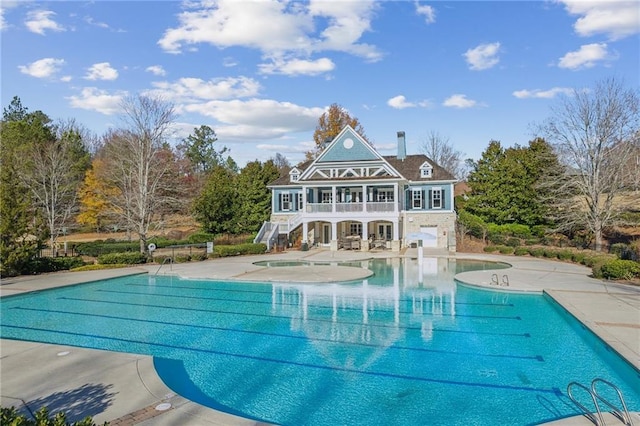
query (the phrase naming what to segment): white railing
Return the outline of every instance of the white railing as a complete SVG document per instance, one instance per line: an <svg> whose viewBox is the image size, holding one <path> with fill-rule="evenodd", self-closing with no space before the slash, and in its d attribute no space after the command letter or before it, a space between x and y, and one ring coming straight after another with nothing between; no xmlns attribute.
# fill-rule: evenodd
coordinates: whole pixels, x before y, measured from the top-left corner
<svg viewBox="0 0 640 426"><path fill-rule="evenodd" d="M392 212L396 211L396 202L366 202L366 211L375 213L386 212ZM342 213L365 212L363 202L354 202L352 203L335 203L335 213ZM329 203L306 203L306 213L331 213L333 204Z"/></svg>
<svg viewBox="0 0 640 426"><path fill-rule="evenodd" d="M293 218L289 219L288 224L288 232L290 232L293 230L302 223L303 215L302 211L301 213L296 214Z"/></svg>
<svg viewBox="0 0 640 426"><path fill-rule="evenodd" d="M359 202L355 202L353 203L336 203L336 212L362 212L363 210L363 203Z"/></svg>
<svg viewBox="0 0 640 426"><path fill-rule="evenodd" d="M396 203L394 202L367 202L366 207L367 212L394 212L395 210Z"/></svg>
<svg viewBox="0 0 640 426"><path fill-rule="evenodd" d="M332 211L332 204L330 203L307 203L306 206L306 212L309 213L331 213Z"/></svg>

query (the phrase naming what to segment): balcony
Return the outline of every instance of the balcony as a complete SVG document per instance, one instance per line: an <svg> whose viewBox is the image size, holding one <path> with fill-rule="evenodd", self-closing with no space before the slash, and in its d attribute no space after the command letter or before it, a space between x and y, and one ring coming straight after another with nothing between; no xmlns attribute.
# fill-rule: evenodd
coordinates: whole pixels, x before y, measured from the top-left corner
<svg viewBox="0 0 640 426"><path fill-rule="evenodd" d="M364 203L360 202L350 202L348 203L335 203L335 213L360 213L364 212L373 213L381 213L396 212L396 202L368 202ZM309 214L322 213L333 213L332 203L307 203L305 211Z"/></svg>

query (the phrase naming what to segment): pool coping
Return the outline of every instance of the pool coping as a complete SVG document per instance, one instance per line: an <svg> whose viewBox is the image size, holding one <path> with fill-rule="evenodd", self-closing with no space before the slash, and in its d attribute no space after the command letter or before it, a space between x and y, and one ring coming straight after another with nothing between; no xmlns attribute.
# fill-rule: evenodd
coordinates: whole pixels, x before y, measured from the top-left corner
<svg viewBox="0 0 640 426"><path fill-rule="evenodd" d="M622 287L588 277L589 269L580 266L539 259L524 259L508 256L459 253L449 255L424 251L425 257L447 257L505 262L511 265L511 269L501 270L510 273L510 285L508 290L491 285L491 276L496 270L464 272L455 277L458 282L499 291L546 292L593 332L612 347L637 369L640 365L640 294L640 288ZM148 394L135 409L118 410L120 400L141 399L140 395L130 395L135 390L122 385L112 408L93 416L96 422L119 421L113 425L122 426L135 424L146 425L207 425L211 424L246 425L264 424L213 410L173 395L172 408L157 415L154 407L172 393L151 370L142 376L137 372L138 382L160 381L157 390ZM175 264L167 273L194 278L225 279L242 281L257 270L263 275L265 267L253 265L256 260L299 259L326 262L356 261L377 258L404 257L417 257L417 250L409 250L401 256L396 253L344 253L315 249L307 252L286 252L277 254L218 259L190 264ZM66 285L71 285L126 275L156 272L157 264L132 268L85 272L59 273L0 280L0 297ZM22 381L18 388L6 390L7 377L20 374L21 369L46 369L50 367L38 360L37 353L55 348L59 350L60 346L37 343L23 343L35 350L6 355L17 342L2 338L0 349L0 365L3 378L0 393L3 405L8 393L18 402L21 393L31 388L44 388L40 392L53 394L57 391L56 384L28 383ZM92 371L99 375L104 382L118 384L131 379L127 373L103 371L97 359L124 356L119 353L78 348L69 348L76 352L88 352L87 361L77 366L79 375ZM614 298L604 307L596 303L595 311L609 310L609 321L606 312L594 312L593 298L599 301L604 297ZM565 424L591 424L583 417L584 423L571 417ZM18 367L8 361L11 356L15 357ZM149 359L139 364L152 363L152 357L138 356ZM12 371L4 367L8 362L13 365ZM548 284L553 279L553 285Z"/></svg>

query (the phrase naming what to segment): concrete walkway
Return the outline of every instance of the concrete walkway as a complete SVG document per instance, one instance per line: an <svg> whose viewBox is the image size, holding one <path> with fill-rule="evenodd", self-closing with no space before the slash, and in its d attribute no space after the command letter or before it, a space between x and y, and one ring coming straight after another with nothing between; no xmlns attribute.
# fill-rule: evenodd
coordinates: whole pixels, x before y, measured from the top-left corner
<svg viewBox="0 0 640 426"><path fill-rule="evenodd" d="M3 407L14 406L33 412L45 404L52 411L65 410L76 419L89 415L98 423L108 421L113 425L203 425L255 425L260 423L218 412L194 403L172 393L156 375L151 357L73 347L16 341L3 339L0 343L0 402ZM640 370L640 288L604 282L589 278L590 270L582 266L533 258L477 254L457 254L455 258L500 261L511 264L513 268L494 271L478 271L462 273L455 277L464 284L487 287L500 291L546 292ZM298 266L286 268L267 268L252 263L263 260L303 260L329 262L368 259L374 257L389 257L391 253L334 252L314 250L307 252L290 252L267 255L219 259L186 264L164 265L159 272L195 278L298 282L328 282L366 278L370 272L360 268ZM0 297L136 273L157 272L158 265L133 268L76 273L69 272L3 279L0 283ZM592 425L586 418L580 416L553 423L565 426ZM491 282L493 273L508 276L509 286L497 286ZM417 257L417 249L404 253L408 257Z"/></svg>

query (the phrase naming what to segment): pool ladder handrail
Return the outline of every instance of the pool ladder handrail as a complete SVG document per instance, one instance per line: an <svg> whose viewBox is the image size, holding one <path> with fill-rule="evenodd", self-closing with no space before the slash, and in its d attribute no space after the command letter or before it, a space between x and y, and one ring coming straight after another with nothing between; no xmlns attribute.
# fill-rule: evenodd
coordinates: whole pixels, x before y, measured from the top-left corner
<svg viewBox="0 0 640 426"><path fill-rule="evenodd" d="M158 275L159 272L162 267L169 261L171 270L172 270L173 261L172 257L166 257L163 261L162 263L157 270L154 275Z"/></svg>
<svg viewBox="0 0 640 426"><path fill-rule="evenodd" d="M502 281L500 282L497 274L494 273L491 278L491 284L499 286L509 286L509 278L506 274L502 276Z"/></svg>
<svg viewBox="0 0 640 426"><path fill-rule="evenodd" d="M591 382L591 389L578 382L571 382L567 387L567 392L569 397L583 412L587 418L597 426L606 426L600 407L599 401L603 403L613 410L611 414L617 418L627 426L634 426L630 416L622 393L619 388L612 383L602 378L596 378ZM596 409L597 416L575 398L572 393L572 386L580 387L589 394ZM607 385L616 392L622 407L622 412L619 408L599 394L597 390L597 383L603 383Z"/></svg>

